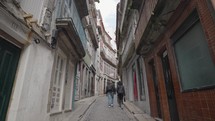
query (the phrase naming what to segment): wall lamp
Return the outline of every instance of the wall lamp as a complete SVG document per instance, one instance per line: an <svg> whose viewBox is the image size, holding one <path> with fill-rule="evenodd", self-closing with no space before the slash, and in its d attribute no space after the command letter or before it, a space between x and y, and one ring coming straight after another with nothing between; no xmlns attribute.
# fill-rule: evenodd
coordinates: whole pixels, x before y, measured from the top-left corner
<svg viewBox="0 0 215 121"><path fill-rule="evenodd" d="M35 43L38 44L40 43L40 40L38 39L34 39Z"/></svg>

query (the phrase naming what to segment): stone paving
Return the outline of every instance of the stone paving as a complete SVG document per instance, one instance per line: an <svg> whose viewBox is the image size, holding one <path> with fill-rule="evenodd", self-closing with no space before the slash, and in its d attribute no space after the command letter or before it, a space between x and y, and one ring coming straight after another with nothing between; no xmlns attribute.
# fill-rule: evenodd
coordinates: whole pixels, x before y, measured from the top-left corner
<svg viewBox="0 0 215 121"><path fill-rule="evenodd" d="M132 114L127 110L124 106L122 110L118 105L116 99L116 95L114 98L114 107L108 107L107 102L107 97L105 96L102 97L100 97L96 98L96 100L90 107L87 111L85 115L82 117L81 121L136 121L136 120Z"/></svg>
<svg viewBox="0 0 215 121"><path fill-rule="evenodd" d="M151 117L143 112L137 107L132 103L128 101L124 102L123 109L121 109L118 105L116 100L116 96L115 95L114 102L114 107L110 107L110 109L107 104L107 97L105 96L95 96L87 98L75 102L74 111L73 109L72 113L65 113L65 116L63 120L61 121L157 121Z"/></svg>

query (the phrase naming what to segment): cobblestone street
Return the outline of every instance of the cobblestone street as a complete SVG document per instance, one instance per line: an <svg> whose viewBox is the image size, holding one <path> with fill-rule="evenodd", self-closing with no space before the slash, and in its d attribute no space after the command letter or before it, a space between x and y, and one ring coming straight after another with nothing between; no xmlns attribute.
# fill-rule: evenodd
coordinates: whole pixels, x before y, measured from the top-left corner
<svg viewBox="0 0 215 121"><path fill-rule="evenodd" d="M123 109L121 109L118 105L116 99L116 95L114 98L114 107L110 107L110 109L107 105L107 97L103 96L105 97L98 97L95 102L86 113L86 114L82 119L82 121L136 121L132 114L123 106Z"/></svg>

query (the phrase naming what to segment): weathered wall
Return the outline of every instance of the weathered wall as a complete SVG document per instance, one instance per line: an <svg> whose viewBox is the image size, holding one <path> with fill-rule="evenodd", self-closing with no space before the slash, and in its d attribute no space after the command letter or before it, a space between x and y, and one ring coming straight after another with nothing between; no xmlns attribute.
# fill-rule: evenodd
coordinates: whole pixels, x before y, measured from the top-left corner
<svg viewBox="0 0 215 121"><path fill-rule="evenodd" d="M206 1L200 0L190 0L186 6L177 8L175 12L170 20L171 25L168 26L168 30L164 33L162 37L160 37L158 43L155 44L155 48L153 48L151 52L147 55L145 64L146 64L147 73L149 89L152 116L157 117L157 109L156 105L151 104L156 104L156 100L152 77L151 78L152 73L149 66L149 62L153 59L155 63L158 80L159 88L159 92L161 96L161 109L163 116L163 120L170 121L170 115L168 102L166 92L165 83L163 79L163 74L162 63L160 59L159 53L166 48L168 52L171 70L172 72L172 77L175 93L177 105L180 121L214 121L215 117L214 112L215 114L215 93L214 88L192 91L185 92L181 92L179 81L179 75L178 77L176 62L172 44L170 41L170 38L179 27L182 23L190 14L196 8L199 15L200 20L208 45L212 59L215 60L215 24L211 14L213 14L209 10Z"/></svg>
<svg viewBox="0 0 215 121"><path fill-rule="evenodd" d="M17 72L16 80L15 80L13 92L11 99L11 104L9 108L8 115L8 121L46 121L48 117L47 112L48 97L51 78L51 75L54 58L54 54L48 49L46 45L42 42L39 44L35 44L33 41L32 44L26 47L22 50L22 52Z"/></svg>

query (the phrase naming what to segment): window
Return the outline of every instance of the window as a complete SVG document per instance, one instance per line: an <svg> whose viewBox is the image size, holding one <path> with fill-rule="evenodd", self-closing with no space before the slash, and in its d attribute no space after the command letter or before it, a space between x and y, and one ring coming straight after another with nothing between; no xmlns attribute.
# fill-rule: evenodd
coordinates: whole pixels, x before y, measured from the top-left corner
<svg viewBox="0 0 215 121"><path fill-rule="evenodd" d="M88 77L89 76L88 73L88 68L86 68L85 77L85 84L84 91L85 97L87 94L87 89Z"/></svg>
<svg viewBox="0 0 215 121"><path fill-rule="evenodd" d="M138 74L139 88L140 99L141 101L146 100L145 93L145 89L143 77L143 67L142 63L143 63L141 58L138 58L137 63Z"/></svg>
<svg viewBox="0 0 215 121"><path fill-rule="evenodd" d="M180 76L180 80L181 86L182 91L189 90L198 89L213 86L215 85L215 76L214 74L215 70L215 66L210 55L207 42L203 31L202 26L199 20L198 13L194 11L176 32L173 36L172 39L174 43L174 48L177 62L178 66L178 71Z"/></svg>
<svg viewBox="0 0 215 121"><path fill-rule="evenodd" d="M134 100L137 101L138 101L138 94L137 83L137 79L136 74L137 76L136 71L136 66L134 63L132 66L132 72L133 82L133 86Z"/></svg>
<svg viewBox="0 0 215 121"><path fill-rule="evenodd" d="M100 57L100 70L103 71L103 61Z"/></svg>
<svg viewBox="0 0 215 121"><path fill-rule="evenodd" d="M73 1L73 0L68 0L69 7L70 9Z"/></svg>
<svg viewBox="0 0 215 121"><path fill-rule="evenodd" d="M70 62L69 62L67 67L66 65L66 71L67 69L66 75L64 93L65 91L64 98L65 102L64 103L64 107L63 109L67 110L71 110L72 108L72 101L73 89L73 85L75 73L75 67L74 63ZM79 65L81 65L80 63ZM80 66L79 68L81 68ZM78 85L77 83L76 85Z"/></svg>
<svg viewBox="0 0 215 121"><path fill-rule="evenodd" d="M90 90L90 82L91 82L90 78L91 74L89 70L88 75L87 88L87 95L90 96L89 94Z"/></svg>
<svg viewBox="0 0 215 121"><path fill-rule="evenodd" d="M61 3L62 5L61 1L56 1L56 12L57 10L56 14L56 18L61 18L62 14L61 16Z"/></svg>
<svg viewBox="0 0 215 121"><path fill-rule="evenodd" d="M65 73L66 59L65 55L60 51L59 53L58 51L55 61L55 65L53 79L52 91L51 100L51 112L57 112L62 110L62 102L63 88L65 77Z"/></svg>

